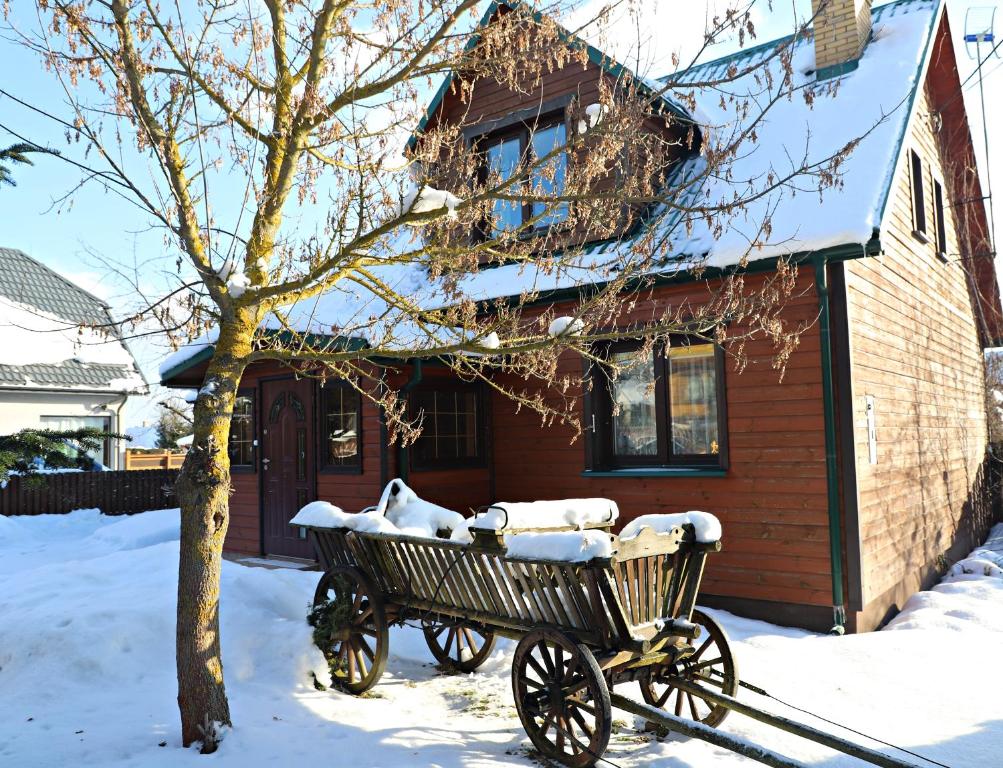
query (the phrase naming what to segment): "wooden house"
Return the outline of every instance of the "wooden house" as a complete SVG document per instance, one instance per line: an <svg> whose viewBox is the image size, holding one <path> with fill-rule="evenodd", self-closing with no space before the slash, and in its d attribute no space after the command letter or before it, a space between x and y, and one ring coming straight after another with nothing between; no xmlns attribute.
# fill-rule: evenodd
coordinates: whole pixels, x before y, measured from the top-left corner
<svg viewBox="0 0 1003 768"><path fill-rule="evenodd" d="M606 496L618 501L624 521L642 513L707 510L724 523L724 550L707 569L701 601L742 614L822 630L866 631L886 621L911 593L935 581L943 564L965 553L990 523L983 351L999 339L999 300L983 204L950 196L963 187L980 197L952 39L944 4L935 0L896 0L872 10L868 0L830 0L815 21L813 37L793 41L795 74L810 84L838 80L839 87L810 106L794 98L760 129L759 147L765 154L814 135L816 141L843 142L867 132L846 164L843 184L824 193L784 198L772 218L778 246L755 252L745 269L752 289L772 274L780 257L800 263L794 299L784 309L786 320L807 326L780 380L766 340L748 346L748 366L740 373L714 344L674 344L653 357L651 365L580 400L588 437L573 443L567 427L541 428L538 418L485 388L464 384L430 361L394 369L389 380L426 420L422 436L410 447L389 446L380 411L338 381L322 385L275 365L253 365L245 374L231 435L234 490L226 548L234 552L309 558L311 548L287 522L303 504L318 497L354 511L374 503L389 478L402 477L426 499L463 512L494 501ZM429 109L428 121L448 120L451 109L481 116L487 131L526 132L521 108L548 103L559 126L571 94L586 99L601 79L619 76L601 53L591 49L589 62L552 72L529 94L501 93L495 83L477 82L468 103L444 86ZM659 276L635 309L639 317L654 305L707 298L707 282L733 268L739 235L726 233L709 248L701 281L683 270ZM166 386L198 387L209 348L205 342L174 354L160 370ZM678 77L696 83L770 55L780 40L694 67ZM471 291L484 298L516 293L526 270L500 266L471 277ZM582 283L556 280L540 301L562 314L572 311ZM562 370L579 380L603 375L567 353ZM720 95L714 93L700 106L712 114Z"/></svg>

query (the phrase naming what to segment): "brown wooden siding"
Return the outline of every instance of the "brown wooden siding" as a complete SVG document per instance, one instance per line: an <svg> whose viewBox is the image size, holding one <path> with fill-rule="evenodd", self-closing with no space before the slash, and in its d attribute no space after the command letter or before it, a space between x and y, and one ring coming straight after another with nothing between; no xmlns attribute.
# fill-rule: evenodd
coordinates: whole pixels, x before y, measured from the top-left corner
<svg viewBox="0 0 1003 768"><path fill-rule="evenodd" d="M853 413L862 561L862 588L865 607L858 628L870 628L884 619L909 594L936 579L939 556L942 564L969 545L984 523L980 506L985 491L983 475L987 441L982 350L966 272L958 256L961 246L951 210L949 188L945 185L948 253L947 264L936 255L936 217L933 201L933 180L943 181L950 171L943 166L940 137L931 130L928 115L935 110L929 82L919 98L896 175L881 238L884 252L880 257L846 263L852 365ZM915 150L922 159L929 244L913 236L912 193L909 169L909 150ZM867 395L875 399L877 462L870 464L865 404Z"/></svg>
<svg viewBox="0 0 1003 768"><path fill-rule="evenodd" d="M822 606L831 604L825 461L819 344L816 324L802 336L799 348L792 355L783 382L771 367L772 347L765 339L748 344L748 367L740 374L730 361L726 374L729 452L729 469L724 477L585 477L584 440L571 443L572 429L558 425L542 429L538 418L525 410L519 414L501 394L493 398L495 498L510 501L602 495L617 500L624 523L640 514L698 509L716 513L724 525L724 549L709 566L702 590L708 594ZM789 323L813 322L818 314L811 272L805 269L784 316ZM703 284L658 288L650 300L658 303L705 300L709 291ZM580 379L583 372L581 359L569 353L562 360L561 373ZM749 276L750 291L764 278ZM651 311L642 304L636 312Z"/></svg>

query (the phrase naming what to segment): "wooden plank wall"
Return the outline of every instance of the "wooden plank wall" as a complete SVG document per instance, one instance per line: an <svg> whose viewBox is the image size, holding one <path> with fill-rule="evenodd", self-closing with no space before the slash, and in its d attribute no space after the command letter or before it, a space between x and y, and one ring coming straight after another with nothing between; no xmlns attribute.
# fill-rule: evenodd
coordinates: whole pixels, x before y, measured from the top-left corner
<svg viewBox="0 0 1003 768"><path fill-rule="evenodd" d="M703 588L705 594L819 606L832 605L827 526L826 480L819 338L816 323L803 336L789 363L782 383L772 365L772 345L761 338L748 344L748 367L740 374L729 361L726 379L730 468L725 477L586 477L584 440L572 443L573 430L558 424L543 430L538 417L524 409L520 414L502 395L494 396L494 458L496 498L509 501L600 496L617 500L623 523L641 514L704 510L717 514L724 526L724 551L709 558ZM794 297L783 313L788 323L813 322L818 315L811 268L802 269ZM637 310L640 317L653 306L688 299L696 304L708 298L708 287L701 283L657 289L648 301L640 301ZM582 360L568 353L562 360L561 373L581 379ZM752 291L764 277L753 275L746 279Z"/></svg>
<svg viewBox="0 0 1003 768"><path fill-rule="evenodd" d="M155 469L151 470L128 470L97 472L61 472L28 477L12 476L0 490L0 514L10 515L64 514L77 509L97 508L107 515L131 514L177 506L177 500L174 491L178 470Z"/></svg>
<svg viewBox="0 0 1003 768"><path fill-rule="evenodd" d="M381 433L379 408L364 398L361 435L363 456L361 472L338 473L319 470L316 477L316 498L327 501L349 512L355 512L377 503L383 490L384 480L380 454ZM490 502L490 471L486 466L481 468L434 471L411 471L407 482L422 497L434 503L466 513ZM226 551L247 554L262 554L259 463L260 455L256 452L254 469L234 469L230 505L230 522L225 544ZM258 402L260 379L289 373L275 366L261 365L248 369L241 383L241 391L253 391ZM386 481L398 476L397 448L392 445L387 451ZM411 374L408 369L392 375L391 386L400 388ZM262 406L259 402L257 411L259 440ZM442 372L427 368L426 380ZM310 425L312 438L316 436L317 423Z"/></svg>
<svg viewBox="0 0 1003 768"><path fill-rule="evenodd" d="M959 260L958 234L949 209L947 213L948 263L937 257L933 180L946 178L938 142L927 117L935 109L925 89L906 139L903 160L895 175L889 211L881 235L883 256L846 263L853 380L853 411L862 552L864 610L862 628L878 625L913 592L937 578L938 556L948 559L968 546L987 524L980 506L987 441L983 360L966 274ZM909 149L915 149L922 157L929 244L914 238L909 160ZM877 464L870 464L865 406L867 395L875 397ZM945 187L945 204L952 202Z"/></svg>

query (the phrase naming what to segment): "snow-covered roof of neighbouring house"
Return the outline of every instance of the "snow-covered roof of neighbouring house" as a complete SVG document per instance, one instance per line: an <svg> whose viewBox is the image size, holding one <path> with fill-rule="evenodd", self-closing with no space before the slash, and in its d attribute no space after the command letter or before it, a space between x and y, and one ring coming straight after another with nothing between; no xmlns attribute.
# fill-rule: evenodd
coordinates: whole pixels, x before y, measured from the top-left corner
<svg viewBox="0 0 1003 768"><path fill-rule="evenodd" d="M4 342L0 345L0 387L34 390L76 390L92 392L135 393L146 391L147 385L128 347L109 325L113 319L106 303L19 250L0 247L0 333ZM85 326L102 326L108 330L91 329Z"/></svg>
<svg viewBox="0 0 1003 768"><path fill-rule="evenodd" d="M656 272L667 277L685 274L694 266L717 268L848 245L863 248L880 232L891 185L941 7L939 0L898 0L873 9L873 35L855 69L834 82L815 83L813 40L788 36L662 78L676 86L672 95L684 104L690 94L696 102L693 118L701 127L705 142L726 144L733 133L760 114L754 105L744 117L736 114L736 105L765 98L765 68L770 68L774 84L783 81L781 63L771 54L792 43L793 93L778 100L756 126L757 141L744 144L736 161L728 163L728 179L715 174L688 187L686 193L706 206L727 205L750 191L737 180L781 177L807 153L809 163L822 161L857 139L861 141L841 166L841 184L820 191L801 178L802 192L785 188L768 194L728 218L718 237L713 236L702 217L687 223L677 209L654 210L647 225L626 238L587 246L572 260L555 269L552 265L512 264L480 269L461 280L462 294L476 301L534 293L571 290L610 279L641 259L634 247L645 237L664 255ZM343 335L386 347L387 338L404 348L423 336L404 315L354 283L303 301L289 311L285 326L302 333L326 334L336 327ZM396 264L372 269L383 281L427 308L441 306L444 294L420 264ZM210 336L178 351L161 365L161 376L167 379L184 369L213 342ZM678 168L676 180L702 177L702 158L692 158ZM686 83L717 82L714 87L688 93ZM768 217L773 231L767 239L759 235L760 224ZM730 72L749 73L723 85ZM811 104L804 98L807 91L815 96Z"/></svg>
<svg viewBox="0 0 1003 768"><path fill-rule="evenodd" d="M127 444L127 448L146 449L154 449L158 447L157 444L159 436L159 427L157 423L154 424L130 427L125 430L125 435L132 439Z"/></svg>

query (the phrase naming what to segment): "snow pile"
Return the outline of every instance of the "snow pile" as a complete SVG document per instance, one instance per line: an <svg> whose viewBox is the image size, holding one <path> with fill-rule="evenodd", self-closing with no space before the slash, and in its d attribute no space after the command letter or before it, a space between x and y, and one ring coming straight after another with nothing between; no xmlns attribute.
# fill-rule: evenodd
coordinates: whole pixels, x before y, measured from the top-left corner
<svg viewBox="0 0 1003 768"><path fill-rule="evenodd" d="M133 448L156 449L159 436L159 428L157 424L145 425L134 427L130 427L125 430L125 435L130 438L126 448Z"/></svg>
<svg viewBox="0 0 1003 768"><path fill-rule="evenodd" d="M423 500L400 479L393 479L386 487L377 506L367 511L356 513L347 513L338 507L323 501L312 502L303 507L289 523L296 525L329 528L346 528L358 531L400 534L428 538L437 538L439 531L452 531L464 522L463 516L456 512Z"/></svg>
<svg viewBox="0 0 1003 768"><path fill-rule="evenodd" d="M72 765L81 768L203 768L207 760L217 768L270 768L277 765L325 765L336 755L350 756L353 768L404 766L526 768L530 746L512 705L510 678L514 643L503 639L477 677L443 674L435 668L419 628L391 627L389 659L383 681L366 698L313 688L312 674L327 682L326 668L304 619L320 574L301 570L250 568L223 561L220 597L221 638L227 690L234 722L216 754L206 757L180 746L174 659L178 511L171 510L118 519L94 511L0 519L0 764L28 768ZM1003 582L995 578L949 580L936 589L966 590L968 620L954 615L962 606L955 592L941 592L943 610L907 610L910 631L884 631L844 637L825 636L707 610L726 630L743 679L765 687L777 697L952 766L994 766L1003 752L1003 722L996 713L993 691L1003 690L1003 665L995 663L1003 633ZM696 739L654 739L628 716L607 756L622 767L724 768L736 765L737 757ZM789 736L756 721L732 715L724 727L736 737L773 747L801 765L850 766L852 758L835 757L826 747ZM945 647L955 659L971 660L978 674L958 676L958 664L945 663ZM773 711L777 705L743 689L741 700Z"/></svg>
<svg viewBox="0 0 1003 768"><path fill-rule="evenodd" d="M400 206L395 212L395 217L399 217L409 213L426 213L446 208L450 219L456 216L455 210L463 201L452 193L427 186L420 187L413 187L407 192L401 202Z"/></svg>
<svg viewBox="0 0 1003 768"><path fill-rule="evenodd" d="M242 272L238 272L229 277L226 283L227 288L229 292L234 299L239 299L251 285L251 281L249 277Z"/></svg>
<svg viewBox="0 0 1003 768"><path fill-rule="evenodd" d="M603 498L586 498L524 502L497 502L475 516L464 520L453 531L451 539L468 544L473 540L470 528L497 530L524 528L542 529L572 526L581 528L588 524L615 522L620 514L615 501Z"/></svg>
<svg viewBox="0 0 1003 768"><path fill-rule="evenodd" d="M540 560L553 560L569 562L585 562L595 558L608 558L612 556L612 536L601 530L588 530L584 531L528 532L505 535L506 556L515 559Z"/></svg>
<svg viewBox="0 0 1003 768"><path fill-rule="evenodd" d="M324 501L314 501L303 507L290 521L290 525L294 525L325 528L345 528L361 532L400 533L397 527L378 512L347 513L336 506Z"/></svg>
<svg viewBox="0 0 1003 768"><path fill-rule="evenodd" d="M902 630L936 628L961 633L992 631L1003 632L1003 524L997 524L990 533L986 542L950 568L941 582L930 589L912 595L901 611L885 629Z"/></svg>
<svg viewBox="0 0 1003 768"><path fill-rule="evenodd" d="M693 525L695 532L696 540L701 543L712 543L720 540L722 536L722 528L718 519L712 514L699 511L690 511L682 513L641 515L628 523L623 529L620 535L621 540L631 539L639 535L642 529L649 528L659 535L671 533L672 529L687 524Z"/></svg>
<svg viewBox="0 0 1003 768"><path fill-rule="evenodd" d="M134 359L120 339L104 330L82 327L71 321L4 297L0 299L0 332L4 341L0 348L0 365L16 366L37 365L58 365L72 360L84 364L123 366L123 375L109 382L106 388L116 391L140 391L146 387L135 366Z"/></svg>
<svg viewBox="0 0 1003 768"><path fill-rule="evenodd" d="M423 500L400 479L394 479L386 486L375 511L384 515L402 534L432 538L436 538L439 530L452 531L464 522L463 516L456 512Z"/></svg>
<svg viewBox="0 0 1003 768"><path fill-rule="evenodd" d="M496 350L500 347L500 338L496 332L492 332L477 341L477 345L485 349Z"/></svg>
<svg viewBox="0 0 1003 768"><path fill-rule="evenodd" d="M584 329L584 325L581 320L568 316L561 316L552 321L548 328L548 336L555 337L565 335L579 335Z"/></svg>

